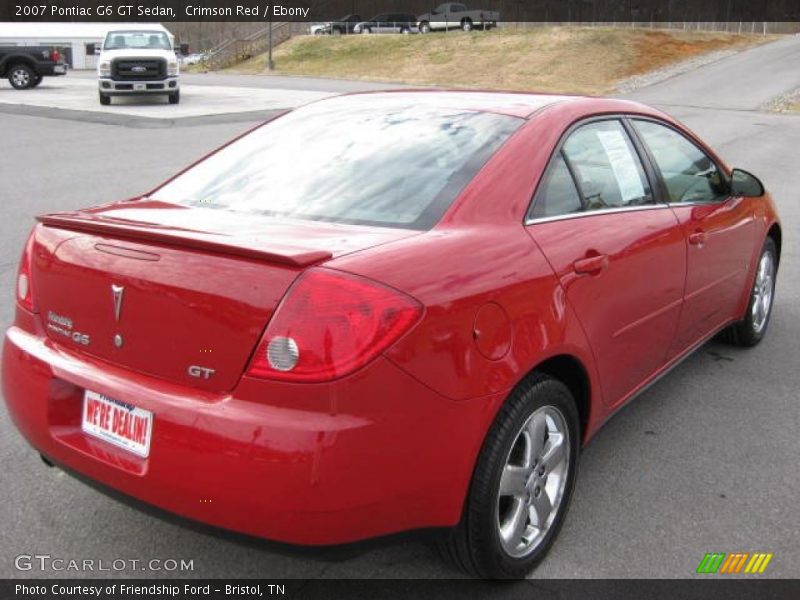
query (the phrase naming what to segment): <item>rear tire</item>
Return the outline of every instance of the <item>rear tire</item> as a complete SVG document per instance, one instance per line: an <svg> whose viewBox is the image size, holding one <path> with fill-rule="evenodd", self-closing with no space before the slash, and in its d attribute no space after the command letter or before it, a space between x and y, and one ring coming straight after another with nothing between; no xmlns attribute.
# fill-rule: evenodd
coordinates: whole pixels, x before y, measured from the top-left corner
<svg viewBox="0 0 800 600"><path fill-rule="evenodd" d="M24 64L18 64L11 67L8 72L8 79L10 84L17 90L23 90L32 87L37 75L32 68Z"/></svg>
<svg viewBox="0 0 800 600"><path fill-rule="evenodd" d="M486 437L477 462L460 523L440 540L439 548L444 558L467 573L485 578L502 579L524 578L546 555L562 524L569 505L577 474L580 432L579 419L574 399L565 384L546 375L534 373L521 383L510 395L496 417Z"/></svg>
<svg viewBox="0 0 800 600"><path fill-rule="evenodd" d="M764 244L755 271L746 313L744 319L730 326L721 333L721 339L729 344L746 347L752 347L760 343L766 333L772 313L778 261L777 246L771 237L767 237Z"/></svg>
<svg viewBox="0 0 800 600"><path fill-rule="evenodd" d="M42 83L43 79L43 76L39 75L37 75L35 79L33 81L30 87L30 88L34 88L38 86Z"/></svg>
<svg viewBox="0 0 800 600"><path fill-rule="evenodd" d="M472 31L473 27L473 22L469 19L464 19L461 23L461 27L463 31L467 32Z"/></svg>
<svg viewBox="0 0 800 600"><path fill-rule="evenodd" d="M180 101L180 91L177 91L173 93L170 93L168 97L169 103L174 105L179 103Z"/></svg>
<svg viewBox="0 0 800 600"><path fill-rule="evenodd" d="M419 28L420 33L430 33L431 31L430 23L426 21L422 21L424 22L420 23Z"/></svg>
<svg viewBox="0 0 800 600"><path fill-rule="evenodd" d="M99 101L101 105L106 106L111 104L111 97L108 95L101 92L99 94Z"/></svg>

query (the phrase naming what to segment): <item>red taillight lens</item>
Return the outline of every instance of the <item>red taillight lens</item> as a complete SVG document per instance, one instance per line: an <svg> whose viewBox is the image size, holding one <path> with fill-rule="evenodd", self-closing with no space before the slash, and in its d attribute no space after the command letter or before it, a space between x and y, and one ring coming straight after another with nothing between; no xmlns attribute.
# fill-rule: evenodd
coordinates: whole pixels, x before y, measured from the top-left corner
<svg viewBox="0 0 800 600"><path fill-rule="evenodd" d="M51 60L55 62L57 62L60 60L61 56L59 51L55 49L51 51Z"/></svg>
<svg viewBox="0 0 800 600"><path fill-rule="evenodd" d="M346 375L365 365L381 353L415 324L422 312L422 306L414 299L398 291L368 279L339 272L318 268L305 272L292 287L275 312L258 347L248 371L248 375L265 378L308 382L329 380Z"/></svg>
<svg viewBox="0 0 800 600"><path fill-rule="evenodd" d="M34 312L32 279L31 280L32 263L33 233L31 234L26 243L20 262L17 281L16 292L17 302L24 308L29 311Z"/></svg>

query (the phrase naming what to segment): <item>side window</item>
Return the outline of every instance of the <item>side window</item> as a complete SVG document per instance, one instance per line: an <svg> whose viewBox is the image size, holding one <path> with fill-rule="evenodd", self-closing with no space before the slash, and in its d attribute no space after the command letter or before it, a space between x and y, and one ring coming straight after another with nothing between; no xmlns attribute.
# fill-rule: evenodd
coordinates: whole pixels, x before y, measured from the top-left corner
<svg viewBox="0 0 800 600"><path fill-rule="evenodd" d="M529 218L538 218L556 216L582 211L582 203L573 179L561 152L560 152L552 162L538 190Z"/></svg>
<svg viewBox="0 0 800 600"><path fill-rule="evenodd" d="M621 123L617 119L590 123L581 127L571 134L563 146L563 152L575 175L576 181L583 198L585 210L591 210L652 204L654 200L642 164L628 135Z"/></svg>
<svg viewBox="0 0 800 600"><path fill-rule="evenodd" d="M728 196L727 181L714 162L697 146L682 135L668 127L651 121L635 120L635 127L652 154L666 186L670 202L714 202L723 200Z"/></svg>

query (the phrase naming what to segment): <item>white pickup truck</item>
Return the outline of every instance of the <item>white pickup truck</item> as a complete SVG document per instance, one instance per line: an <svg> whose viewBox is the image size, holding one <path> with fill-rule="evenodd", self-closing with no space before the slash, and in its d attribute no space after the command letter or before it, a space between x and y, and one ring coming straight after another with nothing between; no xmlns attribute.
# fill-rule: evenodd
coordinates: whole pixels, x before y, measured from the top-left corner
<svg viewBox="0 0 800 600"><path fill-rule="evenodd" d="M465 4L452 2L442 4L429 13L418 16L418 26L420 33L428 33L435 30L445 30L453 28L460 28L465 31L470 31L476 28L481 29L488 29L496 26L499 19L499 12L479 9L469 10Z"/></svg>
<svg viewBox="0 0 800 600"><path fill-rule="evenodd" d="M103 105L110 105L112 96L131 95L150 95L154 94L167 95L170 104L176 104L180 101L179 68L171 34L161 25L138 25L111 30L107 32L98 61L99 102Z"/></svg>

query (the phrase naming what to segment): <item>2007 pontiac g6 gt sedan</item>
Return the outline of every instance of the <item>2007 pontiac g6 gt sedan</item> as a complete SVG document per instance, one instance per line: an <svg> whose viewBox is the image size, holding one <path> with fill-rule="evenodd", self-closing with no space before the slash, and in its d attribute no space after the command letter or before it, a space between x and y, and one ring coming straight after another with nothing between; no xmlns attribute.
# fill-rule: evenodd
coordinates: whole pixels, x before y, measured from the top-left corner
<svg viewBox="0 0 800 600"><path fill-rule="evenodd" d="M5 335L2 366L4 396L15 425L46 460L131 498L206 524L298 546L332 546L413 530L436 529L444 555L472 574L493 578L524 577L547 552L564 520L575 483L580 450L609 417L693 350L718 333L734 344L755 346L769 325L781 248L781 230L773 202L755 175L729 167L695 135L661 111L627 101L511 93L404 91L350 95L321 101L283 115L247 133L141 197L82 210L40 216L24 248L16 289L16 320Z"/></svg>

